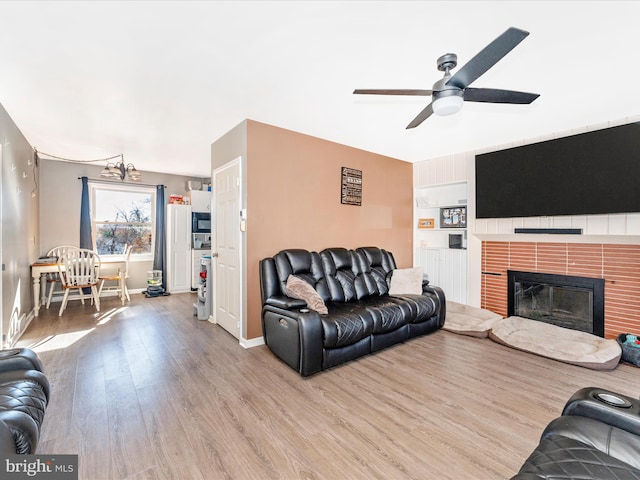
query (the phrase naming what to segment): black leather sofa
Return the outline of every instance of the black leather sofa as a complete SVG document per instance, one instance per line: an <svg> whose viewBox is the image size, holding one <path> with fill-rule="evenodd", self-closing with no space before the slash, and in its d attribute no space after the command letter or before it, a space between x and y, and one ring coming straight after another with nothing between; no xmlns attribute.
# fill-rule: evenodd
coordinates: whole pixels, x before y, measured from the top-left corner
<svg viewBox="0 0 640 480"><path fill-rule="evenodd" d="M388 295L391 279L396 264L392 253L376 247L364 247L353 250L342 248L328 248L318 253L299 249L284 250L271 257L261 260L259 264L262 302L262 325L265 342L274 354L303 376L308 376L409 339L435 331L444 325L445 318L445 298L442 289L424 283L421 294ZM327 306L328 314L321 314L309 308L305 301L287 296L286 283L290 274L301 278L314 288Z"/></svg>
<svg viewBox="0 0 640 480"><path fill-rule="evenodd" d="M17 348L0 351L0 455L21 454L34 454L39 440L40 432L50 394L49 382L43 372L43 366L39 358L32 350L24 348Z"/></svg>
<svg viewBox="0 0 640 480"><path fill-rule="evenodd" d="M554 420L546 427L536 448L523 465L518 473L510 480L553 480L576 479L583 480L640 480L640 400L600 388L587 387L576 392L565 405L561 417Z"/></svg>

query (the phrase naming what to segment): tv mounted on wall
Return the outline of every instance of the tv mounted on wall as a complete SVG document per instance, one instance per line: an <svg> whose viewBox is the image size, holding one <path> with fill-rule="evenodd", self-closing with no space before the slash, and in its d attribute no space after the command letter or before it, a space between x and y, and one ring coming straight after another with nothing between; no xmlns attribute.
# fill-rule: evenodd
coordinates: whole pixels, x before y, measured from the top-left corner
<svg viewBox="0 0 640 480"><path fill-rule="evenodd" d="M440 208L440 228L466 228L467 222L466 206L453 206L451 207L446 207Z"/></svg>
<svg viewBox="0 0 640 480"><path fill-rule="evenodd" d="M476 218L498 218L621 213L640 212L640 122L628 124L484 154L476 155Z"/></svg>

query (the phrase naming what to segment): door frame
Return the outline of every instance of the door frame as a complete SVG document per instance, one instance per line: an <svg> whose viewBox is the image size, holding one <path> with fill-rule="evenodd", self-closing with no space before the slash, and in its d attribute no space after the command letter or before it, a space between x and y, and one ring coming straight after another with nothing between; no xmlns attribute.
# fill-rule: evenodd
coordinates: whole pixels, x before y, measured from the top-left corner
<svg viewBox="0 0 640 480"><path fill-rule="evenodd" d="M246 229L241 229L238 238L238 243L237 247L238 255L238 269L239 271L237 288L239 293L238 297L240 305L238 310L240 322L239 333L239 341L241 345L246 347L246 277L245 261L246 253L246 240L245 233ZM240 222L244 221L246 226L246 210L244 202L244 185L242 156L238 156L232 160L214 169L211 176L212 191L211 208L211 214L214 220L211 225L214 229L217 210L216 196L215 194L216 176L226 169L238 166L238 199ZM212 312L210 320L213 323L218 323L215 319L217 300L215 287L217 280L217 257L212 256L212 276L213 284L211 290ZM212 244L212 253L217 252L218 246L215 232L212 232L211 238Z"/></svg>

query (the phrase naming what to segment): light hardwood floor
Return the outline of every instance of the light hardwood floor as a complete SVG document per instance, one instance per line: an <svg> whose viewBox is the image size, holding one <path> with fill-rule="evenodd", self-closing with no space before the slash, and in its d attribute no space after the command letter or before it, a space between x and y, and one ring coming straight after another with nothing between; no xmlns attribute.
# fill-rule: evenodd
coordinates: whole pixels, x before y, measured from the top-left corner
<svg viewBox="0 0 640 480"><path fill-rule="evenodd" d="M440 331L305 379L275 358L265 346L243 349L234 338L219 327L192 317L192 293L148 299L136 294L123 309L117 299L104 298L100 315L74 301L59 319L56 307L42 311L18 344L34 348L42 358L52 387L52 398L45 417L38 454L79 454L79 479L111 479L505 479L514 474L535 446L545 424L560 414L565 401L580 387L599 386L637 397L640 369L621 364L613 372L600 372L561 363L510 349L486 339L471 338Z"/></svg>

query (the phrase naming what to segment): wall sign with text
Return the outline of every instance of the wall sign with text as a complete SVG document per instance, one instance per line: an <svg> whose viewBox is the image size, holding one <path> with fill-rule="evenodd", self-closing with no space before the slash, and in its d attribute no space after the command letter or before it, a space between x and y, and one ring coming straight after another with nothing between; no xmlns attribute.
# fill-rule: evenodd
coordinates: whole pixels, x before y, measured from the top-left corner
<svg viewBox="0 0 640 480"><path fill-rule="evenodd" d="M362 198L362 171L346 167L342 167L341 182L341 204L361 206Z"/></svg>

